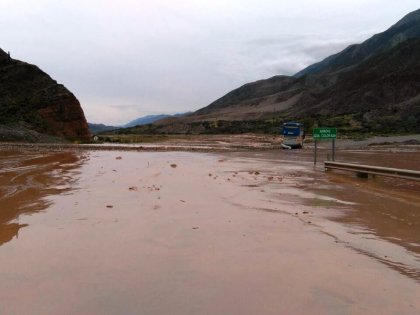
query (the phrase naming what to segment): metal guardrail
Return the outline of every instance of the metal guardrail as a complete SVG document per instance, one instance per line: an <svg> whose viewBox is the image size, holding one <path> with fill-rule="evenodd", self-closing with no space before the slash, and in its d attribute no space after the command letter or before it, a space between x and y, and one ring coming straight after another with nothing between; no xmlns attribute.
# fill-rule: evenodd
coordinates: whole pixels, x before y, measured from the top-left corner
<svg viewBox="0 0 420 315"><path fill-rule="evenodd" d="M351 171L356 172L359 177L364 177L365 179L369 175L373 175L393 177L398 178L412 180L420 181L420 171L382 167L365 165L347 163L327 161L325 163L325 169L334 169L346 171Z"/></svg>

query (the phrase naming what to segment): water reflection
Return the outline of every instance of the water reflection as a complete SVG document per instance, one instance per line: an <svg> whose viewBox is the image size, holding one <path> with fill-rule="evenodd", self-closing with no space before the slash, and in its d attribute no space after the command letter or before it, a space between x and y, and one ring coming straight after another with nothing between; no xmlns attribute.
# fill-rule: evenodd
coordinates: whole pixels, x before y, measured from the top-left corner
<svg viewBox="0 0 420 315"><path fill-rule="evenodd" d="M23 214L32 214L46 209L50 206L51 202L44 198L50 195L59 194L70 190L77 178L77 171L87 158L75 152L57 152L43 153L35 151L12 151L0 150L0 242L0 246L18 237L19 230L27 225L23 224L19 224L19 216Z"/></svg>
<svg viewBox="0 0 420 315"><path fill-rule="evenodd" d="M326 181L330 184L321 189L311 188L316 194L333 198L347 202L352 202L352 205L344 206L336 204L330 206L341 210L343 215L334 215L330 217L331 222L324 222L324 228L327 233L337 238L337 240L369 256L374 257L384 263L393 267L402 273L416 279L420 279L420 197L418 193L420 189L420 183L405 181L392 180L380 177L368 180L359 179L351 174L339 174L335 171L326 174ZM319 206L315 204L311 206Z"/></svg>

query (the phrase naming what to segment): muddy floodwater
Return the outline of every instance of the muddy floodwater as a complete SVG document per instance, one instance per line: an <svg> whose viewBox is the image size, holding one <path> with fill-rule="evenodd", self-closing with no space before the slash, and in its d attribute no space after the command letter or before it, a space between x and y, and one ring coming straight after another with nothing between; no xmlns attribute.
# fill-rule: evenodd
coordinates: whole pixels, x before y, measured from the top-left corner
<svg viewBox="0 0 420 315"><path fill-rule="evenodd" d="M388 178L361 179L350 173L325 172L320 164L314 169L311 150L235 152L225 153L92 151L85 150L48 151L49 150L0 150L0 314L319 314L420 314L420 182L405 181ZM413 150L356 150L339 152L338 158L347 161L420 170L420 152Z"/></svg>

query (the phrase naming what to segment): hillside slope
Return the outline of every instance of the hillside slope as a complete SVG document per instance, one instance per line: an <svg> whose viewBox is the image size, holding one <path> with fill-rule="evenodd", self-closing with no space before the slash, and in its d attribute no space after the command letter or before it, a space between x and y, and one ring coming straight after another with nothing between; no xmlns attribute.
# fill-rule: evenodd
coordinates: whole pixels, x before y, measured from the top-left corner
<svg viewBox="0 0 420 315"><path fill-rule="evenodd" d="M412 115L420 119L420 39L415 40L409 40L380 55L370 58L342 76L337 83L325 89L308 89L311 96L306 103L300 102L288 114L298 117L305 115L324 115L335 116L356 113L363 114L374 118L380 116L397 116L401 118L407 118Z"/></svg>
<svg viewBox="0 0 420 315"><path fill-rule="evenodd" d="M18 126L24 124L25 127L38 133L69 139L89 140L90 135L85 117L79 102L74 95L63 86L55 81L36 66L16 60L10 59L8 55L4 51L0 49L0 124L8 126ZM21 140L25 140L24 134ZM6 137L1 140L8 140Z"/></svg>
<svg viewBox="0 0 420 315"><path fill-rule="evenodd" d="M351 45L339 53L331 56L302 70L295 75L295 77L301 77L307 75L321 74L329 72L345 71L353 67L374 56L382 53L397 46L402 43L410 39L420 38L420 9L410 13L383 33L377 34L360 44Z"/></svg>
<svg viewBox="0 0 420 315"><path fill-rule="evenodd" d="M294 76L277 76L247 84L230 92L206 107L179 119L166 119L156 122L153 128L147 128L148 131L163 132L197 133L208 132L212 133L221 126L230 131L237 127L241 130L251 130L250 123L259 126L256 130L268 130L264 127L260 127L263 123L277 125L280 121L296 119L303 121L310 127L315 123L340 127L341 129L365 132L371 131L380 132L420 132L420 9L409 14L385 32L376 35L361 44L351 46L343 51L305 69Z"/></svg>

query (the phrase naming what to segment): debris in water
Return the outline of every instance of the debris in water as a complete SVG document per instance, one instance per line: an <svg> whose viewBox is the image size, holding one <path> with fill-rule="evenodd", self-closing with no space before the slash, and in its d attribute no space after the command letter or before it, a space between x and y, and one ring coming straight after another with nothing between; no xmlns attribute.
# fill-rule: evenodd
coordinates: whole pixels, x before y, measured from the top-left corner
<svg viewBox="0 0 420 315"><path fill-rule="evenodd" d="M111 205L108 205L105 207L109 208L113 208L115 206Z"/></svg>
<svg viewBox="0 0 420 315"><path fill-rule="evenodd" d="M121 160L122 158L123 157L120 156L116 157L116 160Z"/></svg>

